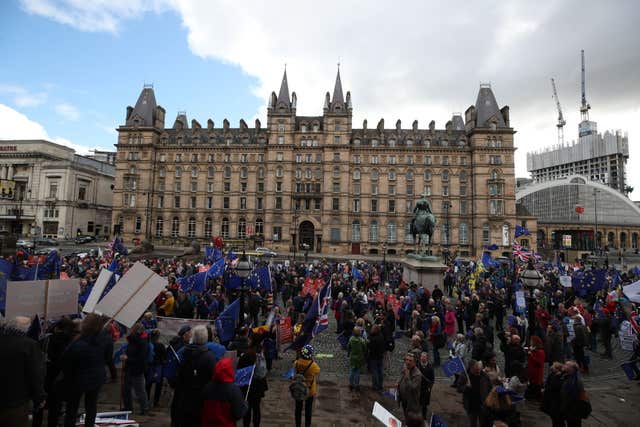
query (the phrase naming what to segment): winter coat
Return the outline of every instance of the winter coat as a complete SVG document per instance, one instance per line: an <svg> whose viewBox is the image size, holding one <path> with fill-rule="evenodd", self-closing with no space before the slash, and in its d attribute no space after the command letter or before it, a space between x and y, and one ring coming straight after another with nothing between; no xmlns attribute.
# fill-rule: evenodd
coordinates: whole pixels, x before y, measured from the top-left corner
<svg viewBox="0 0 640 427"><path fill-rule="evenodd" d="M131 336L127 337L128 345L126 351L127 358L125 364L125 369L127 373L134 376L141 375L145 372L145 369L149 359L150 347L147 333L140 334L142 335Z"/></svg>
<svg viewBox="0 0 640 427"><path fill-rule="evenodd" d="M420 396L420 391L422 383L422 374L416 365L410 373L409 378L403 375L398 386L398 397L405 413L414 412L421 413Z"/></svg>
<svg viewBox="0 0 640 427"><path fill-rule="evenodd" d="M491 382L487 374L482 370L478 375L468 374L469 381L463 392L463 405L466 412L470 414L480 414L482 411L483 404L487 396L491 390Z"/></svg>
<svg viewBox="0 0 640 427"><path fill-rule="evenodd" d="M182 354L181 362L177 373L176 384L172 406L178 409L176 415L178 425L195 425L200 424L200 412L203 404L202 399L202 395L204 388L209 381L214 371L216 360L212 352L209 351L206 345L188 344Z"/></svg>
<svg viewBox="0 0 640 427"><path fill-rule="evenodd" d="M544 393L541 407L542 411L553 418L558 417L561 413L561 409L562 401L561 392L563 381L561 374L550 373L547 378L544 389Z"/></svg>
<svg viewBox="0 0 640 427"><path fill-rule="evenodd" d="M256 375L257 369L255 369L254 372L250 387L246 386L241 387L242 395L247 395L248 390L248 400L257 400L263 397L268 388L266 377L260 378ZM237 366L237 370L257 364L257 359L256 355L250 355L246 353L239 358Z"/></svg>
<svg viewBox="0 0 640 427"><path fill-rule="evenodd" d="M368 356L369 360L382 360L387 347L383 334L381 332L371 335L368 347Z"/></svg>
<svg viewBox="0 0 640 427"><path fill-rule="evenodd" d="M527 372L530 384L537 385L543 385L544 372L545 354L544 349L536 349L532 350L528 356L527 368Z"/></svg>
<svg viewBox="0 0 640 427"><path fill-rule="evenodd" d="M430 363L424 366L420 363L418 363L417 366L421 373L422 377L420 389L420 401L421 405L429 405L432 387L435 381L435 375L433 366Z"/></svg>
<svg viewBox="0 0 640 427"><path fill-rule="evenodd" d="M107 353L107 349L106 336L101 334L87 337L81 337L72 342L67 348L65 352L62 356L62 368L64 375L65 388L70 392L81 392L99 389L106 381L105 367L110 361L111 355Z"/></svg>
<svg viewBox="0 0 640 427"><path fill-rule="evenodd" d="M362 368L365 363L367 351L367 345L366 340L361 337L351 336L347 344L347 348L349 355L350 368Z"/></svg>
<svg viewBox="0 0 640 427"><path fill-rule="evenodd" d="M454 335L456 331L456 316L455 311L451 310L447 310L445 316L444 321L445 319L444 325L445 323L444 330L446 335L449 336Z"/></svg>
<svg viewBox="0 0 640 427"><path fill-rule="evenodd" d="M317 376L320 372L320 368L318 364L311 359L297 359L294 363L294 373L303 375L305 379L306 384L309 389L309 397L313 397L317 395Z"/></svg>
<svg viewBox="0 0 640 427"><path fill-rule="evenodd" d="M44 383L45 367L44 356L36 341L28 337L22 332L7 325L1 325L0 330L0 385L0 409L15 408L33 400L37 405L45 399Z"/></svg>
<svg viewBox="0 0 640 427"><path fill-rule="evenodd" d="M235 373L233 368L231 359L227 358L222 358L215 366L213 374L213 380L208 383L205 387L202 396L203 401L201 427L236 427L236 420L242 419L248 408L243 395L239 387L234 383Z"/></svg>
<svg viewBox="0 0 640 427"><path fill-rule="evenodd" d="M557 362L564 362L564 353L563 348L562 337L557 333L551 333L553 334L548 334L545 340L545 353L546 361L550 363Z"/></svg>

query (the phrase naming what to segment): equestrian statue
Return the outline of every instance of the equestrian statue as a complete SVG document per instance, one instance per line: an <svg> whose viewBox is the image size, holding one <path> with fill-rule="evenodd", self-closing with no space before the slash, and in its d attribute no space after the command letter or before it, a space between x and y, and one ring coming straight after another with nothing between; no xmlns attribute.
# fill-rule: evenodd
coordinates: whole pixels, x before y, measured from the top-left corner
<svg viewBox="0 0 640 427"><path fill-rule="evenodd" d="M414 216L410 224L410 232L414 239L417 247L419 245L418 253L429 255L436 224L436 218L432 211L431 203L426 199L426 195L423 195L421 199L417 201L413 212Z"/></svg>

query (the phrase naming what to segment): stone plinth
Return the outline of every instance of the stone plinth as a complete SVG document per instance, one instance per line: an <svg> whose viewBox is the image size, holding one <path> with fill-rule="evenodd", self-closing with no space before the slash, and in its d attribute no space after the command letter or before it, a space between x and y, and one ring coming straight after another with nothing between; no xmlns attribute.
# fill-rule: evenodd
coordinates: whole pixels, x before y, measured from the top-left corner
<svg viewBox="0 0 640 427"><path fill-rule="evenodd" d="M442 263L439 259L432 257L425 257L421 259L418 257L408 257L403 260L403 280L407 285L413 282L420 286L430 290L434 290L434 285L438 284L441 290L443 287L443 274L446 269L446 265Z"/></svg>

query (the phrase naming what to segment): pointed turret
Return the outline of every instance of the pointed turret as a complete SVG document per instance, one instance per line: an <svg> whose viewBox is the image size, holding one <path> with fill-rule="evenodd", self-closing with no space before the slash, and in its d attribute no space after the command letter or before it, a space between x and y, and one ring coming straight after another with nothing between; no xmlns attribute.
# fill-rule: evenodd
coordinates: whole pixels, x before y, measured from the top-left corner
<svg viewBox="0 0 640 427"><path fill-rule="evenodd" d="M289 92L286 68L285 68L278 96L276 102L275 109L279 112L291 112L291 102Z"/></svg>
<svg viewBox="0 0 640 427"><path fill-rule="evenodd" d="M156 110L157 106L153 87L145 85L134 107L127 115L126 126L150 127L154 126L156 115Z"/></svg>
<svg viewBox="0 0 640 427"><path fill-rule="evenodd" d="M336 79L334 87L333 94L331 101L331 110L335 112L336 108L339 112L340 110L344 110L345 103L344 98L341 81L340 72L339 67L338 69Z"/></svg>
<svg viewBox="0 0 640 427"><path fill-rule="evenodd" d="M499 108L495 97L492 91L490 84L481 84L477 98L475 107L476 111L476 127L488 128L494 125L498 128L502 128L507 127L503 116Z"/></svg>
<svg viewBox="0 0 640 427"><path fill-rule="evenodd" d="M460 131L466 130L465 129L465 124L461 113L454 113L451 120L453 130Z"/></svg>

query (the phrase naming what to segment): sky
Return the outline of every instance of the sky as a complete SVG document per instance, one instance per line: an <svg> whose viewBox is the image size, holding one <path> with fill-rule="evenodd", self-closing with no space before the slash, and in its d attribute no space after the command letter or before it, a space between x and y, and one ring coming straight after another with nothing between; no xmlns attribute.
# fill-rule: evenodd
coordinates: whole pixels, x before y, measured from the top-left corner
<svg viewBox="0 0 640 427"><path fill-rule="evenodd" d="M3 59L0 69L0 139L43 138L66 144L83 153L95 148L114 150L117 127L125 122L126 105L134 105L144 84L153 84L157 101L167 110L166 126L171 126L179 110L203 124L211 117L218 127L226 117L235 127L242 117L250 124L256 117L265 123L268 94L278 90L286 63L289 86L298 95L298 115L321 115L325 92L332 91L338 62L345 92L351 90L355 128L365 119L374 124L382 117L388 124L400 119L407 129L416 118L423 129L433 119L441 129L454 112L463 112L475 102L480 83L490 83L500 106L510 105L511 123L516 131L516 176L526 176L526 152L557 144L557 112L549 79L554 76L566 121L565 141L577 139L580 98L580 50L585 49L587 72L587 99L592 107L590 114L600 130L619 129L629 134L630 148L628 183L637 190L630 197L640 200L640 168L633 168L633 161L640 158L640 133L633 126L640 122L640 2L632 0L485 1L366 0L282 1L186 0L7 0L0 2L0 53Z"/></svg>

